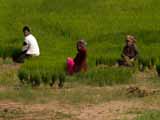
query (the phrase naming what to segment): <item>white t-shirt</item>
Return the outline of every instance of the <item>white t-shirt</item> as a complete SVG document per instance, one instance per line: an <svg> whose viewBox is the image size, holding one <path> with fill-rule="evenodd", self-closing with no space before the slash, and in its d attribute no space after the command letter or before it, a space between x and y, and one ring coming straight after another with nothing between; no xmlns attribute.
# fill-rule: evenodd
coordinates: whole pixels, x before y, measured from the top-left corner
<svg viewBox="0 0 160 120"><path fill-rule="evenodd" d="M39 56L40 54L39 46L35 37L31 34L25 37L25 42L27 44L23 47L23 51L27 50L26 54L35 56Z"/></svg>

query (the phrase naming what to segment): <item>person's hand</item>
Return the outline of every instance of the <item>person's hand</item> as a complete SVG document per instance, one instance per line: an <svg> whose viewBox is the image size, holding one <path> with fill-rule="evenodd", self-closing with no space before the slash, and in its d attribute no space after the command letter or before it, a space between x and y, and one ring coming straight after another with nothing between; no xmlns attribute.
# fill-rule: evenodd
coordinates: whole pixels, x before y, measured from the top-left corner
<svg viewBox="0 0 160 120"><path fill-rule="evenodd" d="M124 60L127 62L131 60L130 59L128 56L124 56Z"/></svg>
<svg viewBox="0 0 160 120"><path fill-rule="evenodd" d="M124 56L125 64L131 66L133 62L132 63L132 58L131 60L128 56Z"/></svg>
<svg viewBox="0 0 160 120"><path fill-rule="evenodd" d="M136 60L133 58L129 60L132 62L134 62Z"/></svg>

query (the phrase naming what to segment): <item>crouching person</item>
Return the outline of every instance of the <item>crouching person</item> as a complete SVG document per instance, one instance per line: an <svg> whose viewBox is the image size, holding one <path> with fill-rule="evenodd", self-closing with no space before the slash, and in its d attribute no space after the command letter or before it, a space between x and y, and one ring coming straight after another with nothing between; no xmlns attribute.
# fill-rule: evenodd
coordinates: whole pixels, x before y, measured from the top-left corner
<svg viewBox="0 0 160 120"><path fill-rule="evenodd" d="M138 56L138 51L136 45L136 41L135 37L131 35L127 35L126 38L126 44L123 49L122 55L122 59L118 61L118 65L121 66L133 66Z"/></svg>
<svg viewBox="0 0 160 120"><path fill-rule="evenodd" d="M81 40L77 42L77 50L78 52L75 58L73 59L69 57L68 59L67 57L67 70L68 74L72 75L74 73L82 72L86 72L87 70L87 61L86 63L87 55L86 42L83 40Z"/></svg>
<svg viewBox="0 0 160 120"><path fill-rule="evenodd" d="M31 34L30 29L29 27L25 26L23 29L23 31L25 39L24 41L22 50L20 54L14 57L14 61L20 63L24 63L25 59L32 57L35 57L40 55L40 53L39 46L35 37Z"/></svg>

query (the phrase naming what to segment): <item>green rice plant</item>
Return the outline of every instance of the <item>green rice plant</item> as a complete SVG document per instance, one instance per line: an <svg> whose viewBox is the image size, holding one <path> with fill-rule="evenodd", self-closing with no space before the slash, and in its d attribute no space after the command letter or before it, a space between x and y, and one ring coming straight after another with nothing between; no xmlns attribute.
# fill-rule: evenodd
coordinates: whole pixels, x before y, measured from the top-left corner
<svg viewBox="0 0 160 120"><path fill-rule="evenodd" d="M96 60L96 66L101 65L109 65L110 66L115 64L118 59L118 57L106 56L100 56L102 57L97 57Z"/></svg>
<svg viewBox="0 0 160 120"><path fill-rule="evenodd" d="M133 70L135 69L127 68L113 68L107 67L109 68L99 68L93 69L84 74L85 73L81 73L74 76L75 77L73 80L73 77L71 82L77 82L81 84L84 84L96 86L104 86L109 85L122 84L126 84L132 82L132 76L133 76L135 71ZM68 81L70 81L69 79L68 77Z"/></svg>
<svg viewBox="0 0 160 120"><path fill-rule="evenodd" d="M19 48L13 48L11 49L11 53L10 57L15 58L21 53L21 49Z"/></svg>
<svg viewBox="0 0 160 120"><path fill-rule="evenodd" d="M151 57L149 61L149 67L148 65L149 69L154 69L156 65L158 62L158 58L154 57Z"/></svg>
<svg viewBox="0 0 160 120"><path fill-rule="evenodd" d="M0 55L3 59L7 58L7 54L6 53L5 48L2 48L0 54Z"/></svg>
<svg viewBox="0 0 160 120"><path fill-rule="evenodd" d="M57 74L55 73L54 72L51 76L51 80L50 84L51 88L55 83L58 78Z"/></svg>
<svg viewBox="0 0 160 120"><path fill-rule="evenodd" d="M4 59L8 58L12 58L16 56L16 55L20 55L18 54L22 51L21 50L17 45L14 49L14 46L10 45L5 45L2 47L0 47L0 57L2 57Z"/></svg>
<svg viewBox="0 0 160 120"><path fill-rule="evenodd" d="M0 47L0 57L4 57L3 56L4 51L2 47Z"/></svg>
<svg viewBox="0 0 160 120"><path fill-rule="evenodd" d="M41 82L41 76L39 71L32 71L30 74L30 83L33 87L40 86Z"/></svg>
<svg viewBox="0 0 160 120"><path fill-rule="evenodd" d="M41 76L42 80L43 83L46 84L50 83L51 79L51 76L48 71L44 71Z"/></svg>
<svg viewBox="0 0 160 120"><path fill-rule="evenodd" d="M150 56L142 56L144 57L140 56L142 57L138 58L138 63L140 72L141 71L143 71L147 68L151 69L155 68L156 64L159 62L159 58L158 57Z"/></svg>
<svg viewBox="0 0 160 120"><path fill-rule="evenodd" d="M55 74L55 72L52 76L50 85L51 87L56 83L54 82L58 81L58 85L60 89L61 88L65 85L64 84L66 78L66 74L64 73L59 73Z"/></svg>
<svg viewBox="0 0 160 120"><path fill-rule="evenodd" d="M136 120L159 120L160 116L160 111L158 111L152 110L154 111L147 111L143 113L144 114L140 116L135 119Z"/></svg>
<svg viewBox="0 0 160 120"><path fill-rule="evenodd" d="M59 74L59 82L58 86L61 88L62 88L66 79L66 74L62 72Z"/></svg>
<svg viewBox="0 0 160 120"><path fill-rule="evenodd" d="M159 77L160 75L160 64L158 64L156 65L156 69L157 71Z"/></svg>
<svg viewBox="0 0 160 120"><path fill-rule="evenodd" d="M103 64L105 64L105 59L101 56L100 58L96 58L96 64L97 66Z"/></svg>
<svg viewBox="0 0 160 120"><path fill-rule="evenodd" d="M59 87L63 87L63 85L65 81L65 76L66 76L64 71L63 68L64 67L63 64L56 67L56 68L55 70L55 65L53 63L45 62L48 63L44 65L42 62L38 61L36 60L38 59L30 59L30 60L25 62L27 63L23 65L21 69L27 70L30 72L26 75L30 76L28 80L27 78L28 83L33 85L34 86L40 86L38 85L43 84L53 86L53 85L57 79L58 81L59 79Z"/></svg>
<svg viewBox="0 0 160 120"><path fill-rule="evenodd" d="M23 83L24 84L29 82L30 76L29 71L25 69L20 69L18 72L18 76L22 84Z"/></svg>
<svg viewBox="0 0 160 120"><path fill-rule="evenodd" d="M143 56L144 57L139 57L138 60L139 69L140 71L144 71L150 64L149 58L148 60L147 58Z"/></svg>

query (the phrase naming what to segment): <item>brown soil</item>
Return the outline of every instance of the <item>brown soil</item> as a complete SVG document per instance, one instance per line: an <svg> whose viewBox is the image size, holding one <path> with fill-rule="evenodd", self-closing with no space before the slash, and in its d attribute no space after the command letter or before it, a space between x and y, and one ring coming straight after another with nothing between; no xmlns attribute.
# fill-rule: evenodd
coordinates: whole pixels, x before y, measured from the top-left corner
<svg viewBox="0 0 160 120"><path fill-rule="evenodd" d="M123 119L132 120L137 116L137 112L142 112L146 109L154 109L156 110L160 108L160 105L146 104L142 102L138 101L113 101L98 105L81 105L80 107L76 107L71 105L58 103L59 102L54 102L46 104L42 104L26 105L20 103L16 103L7 101L1 101L0 104L0 120L27 120L121 120Z"/></svg>

